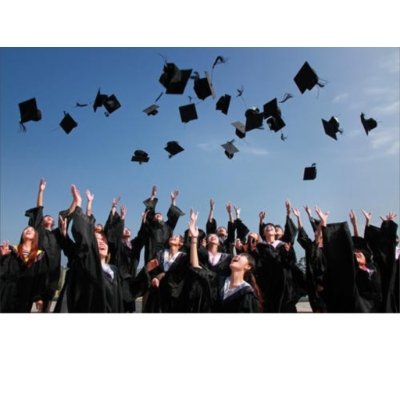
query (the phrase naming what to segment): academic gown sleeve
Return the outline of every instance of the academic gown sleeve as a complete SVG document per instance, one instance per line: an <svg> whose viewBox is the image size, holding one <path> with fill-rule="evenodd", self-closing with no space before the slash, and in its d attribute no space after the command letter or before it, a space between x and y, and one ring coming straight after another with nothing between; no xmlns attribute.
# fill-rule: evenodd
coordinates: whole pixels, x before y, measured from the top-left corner
<svg viewBox="0 0 400 400"><path fill-rule="evenodd" d="M217 223L215 219L213 217L211 221L207 220L206 227L206 235L208 236L210 234L215 234L217 229Z"/></svg>

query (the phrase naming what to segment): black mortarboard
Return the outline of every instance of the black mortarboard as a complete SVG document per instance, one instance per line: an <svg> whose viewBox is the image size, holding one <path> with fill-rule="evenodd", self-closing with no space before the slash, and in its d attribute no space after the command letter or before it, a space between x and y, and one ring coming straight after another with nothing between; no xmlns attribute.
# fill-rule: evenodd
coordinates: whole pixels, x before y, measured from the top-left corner
<svg viewBox="0 0 400 400"><path fill-rule="evenodd" d="M337 136L336 133L338 132L342 133L342 131L339 127L339 122L337 118L333 116L332 116L329 121L322 119L322 121L325 133L329 136L335 140L337 140Z"/></svg>
<svg viewBox="0 0 400 400"><path fill-rule="evenodd" d="M194 104L187 104L189 105L181 106L179 108L180 115L181 117L181 121L185 123L189 122L189 121L198 119L196 108Z"/></svg>
<svg viewBox="0 0 400 400"><path fill-rule="evenodd" d="M138 162L141 164L144 162L148 162L149 161L149 157L147 153L145 151L141 150L135 150L134 154L131 159L131 161Z"/></svg>
<svg viewBox="0 0 400 400"><path fill-rule="evenodd" d="M281 111L279 107L278 108L278 103L277 98L274 98L274 99L264 105L263 108L264 119L266 119L267 124L272 131L277 132L281 129L286 125L282 118L281 117Z"/></svg>
<svg viewBox="0 0 400 400"><path fill-rule="evenodd" d="M246 135L246 130L245 126L242 122L238 121L234 122L231 124L236 128L235 133L240 139L243 139Z"/></svg>
<svg viewBox="0 0 400 400"><path fill-rule="evenodd" d="M361 116L360 116L362 124L367 135L368 135L369 131L377 127L377 121L372 118L366 119L364 113L361 113Z"/></svg>
<svg viewBox="0 0 400 400"><path fill-rule="evenodd" d="M315 72L310 66L307 61L305 62L294 78L294 80L297 86L302 94L307 90L311 90L315 85L322 87L324 86L319 82L319 78Z"/></svg>
<svg viewBox="0 0 400 400"><path fill-rule="evenodd" d="M155 104L152 104L152 105L143 110L143 112L150 116L150 115L154 116L154 115L158 114L158 110L159 106Z"/></svg>
<svg viewBox="0 0 400 400"><path fill-rule="evenodd" d="M59 125L60 125L63 130L68 134L76 127L78 126L77 122L73 119L69 113L64 112L64 116L62 120Z"/></svg>
<svg viewBox="0 0 400 400"><path fill-rule="evenodd" d="M223 114L227 115L228 113L229 105L230 107L231 96L227 94L224 94L226 95L220 97L216 104L216 110L220 110Z"/></svg>
<svg viewBox="0 0 400 400"><path fill-rule="evenodd" d="M20 117L20 123L23 127L23 123L30 121L36 121L36 122L41 120L42 116L41 112L37 107L36 99L34 98L33 98L26 101L19 103Z"/></svg>
<svg viewBox="0 0 400 400"><path fill-rule="evenodd" d="M104 106L109 114L113 113L115 111L121 107L121 105L115 95L112 95L108 97L107 98L104 102Z"/></svg>
<svg viewBox="0 0 400 400"><path fill-rule="evenodd" d="M165 63L164 65L163 72L160 77L159 81L166 89L166 94L183 94L187 83L191 75L192 69L180 70L175 64L171 63Z"/></svg>
<svg viewBox="0 0 400 400"><path fill-rule="evenodd" d="M177 141L169 141L164 149L169 153L170 153L169 158L185 150L184 149L184 148L179 145Z"/></svg>
<svg viewBox="0 0 400 400"><path fill-rule="evenodd" d="M94 102L93 105L94 112L96 112L97 108L101 107L103 106L105 101L107 100L108 96L100 93L100 88L98 91Z"/></svg>
<svg viewBox="0 0 400 400"><path fill-rule="evenodd" d="M230 159L232 159L235 153L239 152L239 151L233 144L234 140L233 140L226 142L227 143L221 145L225 150L225 155Z"/></svg>
<svg viewBox="0 0 400 400"><path fill-rule="evenodd" d="M258 108L251 108L247 110L246 110L245 114L246 120L245 127L245 131L247 132L254 129L262 127L263 123L264 113L260 112Z"/></svg>
<svg viewBox="0 0 400 400"><path fill-rule="evenodd" d="M306 167L304 170L304 173L303 180L314 180L316 177L317 172L316 168L316 164L314 162L310 167Z"/></svg>
<svg viewBox="0 0 400 400"><path fill-rule="evenodd" d="M194 90L196 94L199 99L204 100L208 97L210 96L215 97L211 80L210 79L208 74L206 72L206 77L204 78L195 79L194 86Z"/></svg>

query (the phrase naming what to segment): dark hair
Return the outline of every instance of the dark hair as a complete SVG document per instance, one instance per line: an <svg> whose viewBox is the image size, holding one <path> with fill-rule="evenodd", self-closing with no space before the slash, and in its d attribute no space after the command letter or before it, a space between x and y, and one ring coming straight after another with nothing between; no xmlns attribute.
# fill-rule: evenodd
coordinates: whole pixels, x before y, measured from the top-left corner
<svg viewBox="0 0 400 400"><path fill-rule="evenodd" d="M20 259L29 267L33 264L36 259L39 250L38 245L38 234L37 230L30 226L28 226L28 227L24 228L21 235L19 244L17 248L17 252ZM31 250L27 258L26 259L23 253L23 237L25 230L30 227L34 230L35 234L35 236L32 242Z"/></svg>
<svg viewBox="0 0 400 400"><path fill-rule="evenodd" d="M254 275L252 271L255 267L255 260L253 256L247 253L242 253L239 255L246 257L247 261L250 266L250 270L246 272L244 276L244 280L250 284L253 289L255 296L258 301L260 310L258 311L262 312L264 308L264 304L263 297L262 293L257 283Z"/></svg>

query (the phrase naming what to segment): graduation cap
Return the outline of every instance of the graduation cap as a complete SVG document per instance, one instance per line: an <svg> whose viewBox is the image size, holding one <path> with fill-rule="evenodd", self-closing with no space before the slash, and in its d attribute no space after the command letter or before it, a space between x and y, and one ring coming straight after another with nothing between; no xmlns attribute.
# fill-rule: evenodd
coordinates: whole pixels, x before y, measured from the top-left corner
<svg viewBox="0 0 400 400"><path fill-rule="evenodd" d="M229 141L224 144L220 145L225 149L225 155L230 159L232 159L235 153L239 152L239 150L233 145L234 139L230 141Z"/></svg>
<svg viewBox="0 0 400 400"><path fill-rule="evenodd" d="M139 164L142 164L143 162L147 162L149 161L149 157L147 153L145 151L141 150L135 150L134 154L131 159L132 162L139 162Z"/></svg>
<svg viewBox="0 0 400 400"><path fill-rule="evenodd" d="M194 104L187 104L189 105L181 106L180 105L179 109L181 120L184 123L186 123L192 120L194 120L198 119L196 108Z"/></svg>
<svg viewBox="0 0 400 400"><path fill-rule="evenodd" d="M369 131L377 127L377 122L376 120L372 118L367 119L366 120L364 112L363 114L362 112L360 118L366 134L368 135Z"/></svg>
<svg viewBox="0 0 400 400"><path fill-rule="evenodd" d="M314 180L316 177L317 172L316 168L316 164L314 162L310 167L306 167L304 170L303 180Z"/></svg>
<svg viewBox="0 0 400 400"><path fill-rule="evenodd" d="M152 105L143 110L143 112L147 114L149 117L150 115L155 116L157 113L158 115L158 110L159 106L155 104L152 104Z"/></svg>
<svg viewBox="0 0 400 400"><path fill-rule="evenodd" d="M164 149L169 153L170 153L169 158L170 158L179 153L185 150L184 149L184 148L179 145L177 141L169 141Z"/></svg>
<svg viewBox="0 0 400 400"><path fill-rule="evenodd" d="M238 121L234 122L231 124L236 128L235 133L240 139L243 139L246 135L246 130L245 126L242 122Z"/></svg>
<svg viewBox="0 0 400 400"><path fill-rule="evenodd" d="M274 99L267 103L263 105L263 115L265 120L266 118L266 122L269 127L272 131L276 132L283 128L286 124L285 123L281 117L281 111L279 107L278 108L278 103L277 98L274 98Z"/></svg>
<svg viewBox="0 0 400 400"><path fill-rule="evenodd" d="M25 131L25 128L23 124L30 121L36 121L36 122L41 120L42 116L41 112L37 107L36 99L34 98L33 98L26 101L19 103L20 117L20 124Z"/></svg>
<svg viewBox="0 0 400 400"><path fill-rule="evenodd" d="M194 90L196 94L199 99L204 100L208 97L210 96L215 97L215 92L214 94L212 83L208 73L206 73L206 77L204 78L195 79L194 84Z"/></svg>
<svg viewBox="0 0 400 400"><path fill-rule="evenodd" d="M226 95L220 97L216 104L216 110L220 110L223 114L227 115L228 113L229 105L230 107L231 96L227 94L224 94Z"/></svg>
<svg viewBox="0 0 400 400"><path fill-rule="evenodd" d="M187 83L191 75L192 69L180 70L175 64L171 63L165 63L163 68L163 72L160 77L159 81L166 89L166 94L183 94Z"/></svg>
<svg viewBox="0 0 400 400"><path fill-rule="evenodd" d="M318 85L320 88L325 86L319 81L319 77L311 67L307 61L306 61L298 72L294 78L296 84L302 94L307 90L312 90L315 85Z"/></svg>
<svg viewBox="0 0 400 400"><path fill-rule="evenodd" d="M329 121L322 119L322 121L325 133L329 136L335 140L337 140L337 135L335 135L339 132L340 133L344 132L339 127L339 122L337 118L333 116L332 116Z"/></svg>
<svg viewBox="0 0 400 400"><path fill-rule="evenodd" d="M246 117L245 130L247 132L257 128L261 128L263 124L264 114L260 112L258 108L251 108L247 110L246 109L245 116Z"/></svg>
<svg viewBox="0 0 400 400"><path fill-rule="evenodd" d="M72 130L78 126L77 122L73 119L69 113L64 112L64 116L59 125L60 125L63 130L64 130L66 134L69 134Z"/></svg>
<svg viewBox="0 0 400 400"><path fill-rule="evenodd" d="M104 102L104 104L103 104L109 114L113 113L115 111L121 107L121 105L115 95L110 95L112 96L108 96L107 98Z"/></svg>
<svg viewBox="0 0 400 400"><path fill-rule="evenodd" d="M107 99L108 97L108 95L102 94L100 92L100 88L98 91L95 99L93 105L94 112L96 112L97 108L102 107Z"/></svg>

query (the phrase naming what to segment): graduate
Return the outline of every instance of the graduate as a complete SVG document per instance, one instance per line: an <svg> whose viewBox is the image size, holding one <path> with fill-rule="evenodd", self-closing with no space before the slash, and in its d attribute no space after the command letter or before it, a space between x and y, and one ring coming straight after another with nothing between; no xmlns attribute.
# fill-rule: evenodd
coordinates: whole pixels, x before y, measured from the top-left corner
<svg viewBox="0 0 400 400"><path fill-rule="evenodd" d="M15 246L10 246L9 242L5 241L0 247L0 313L30 313L35 302L39 312L43 303L43 293L45 293L47 275L49 270L48 263L48 258L44 251L38 248L39 234L33 227L28 226L22 232L19 244Z"/></svg>

